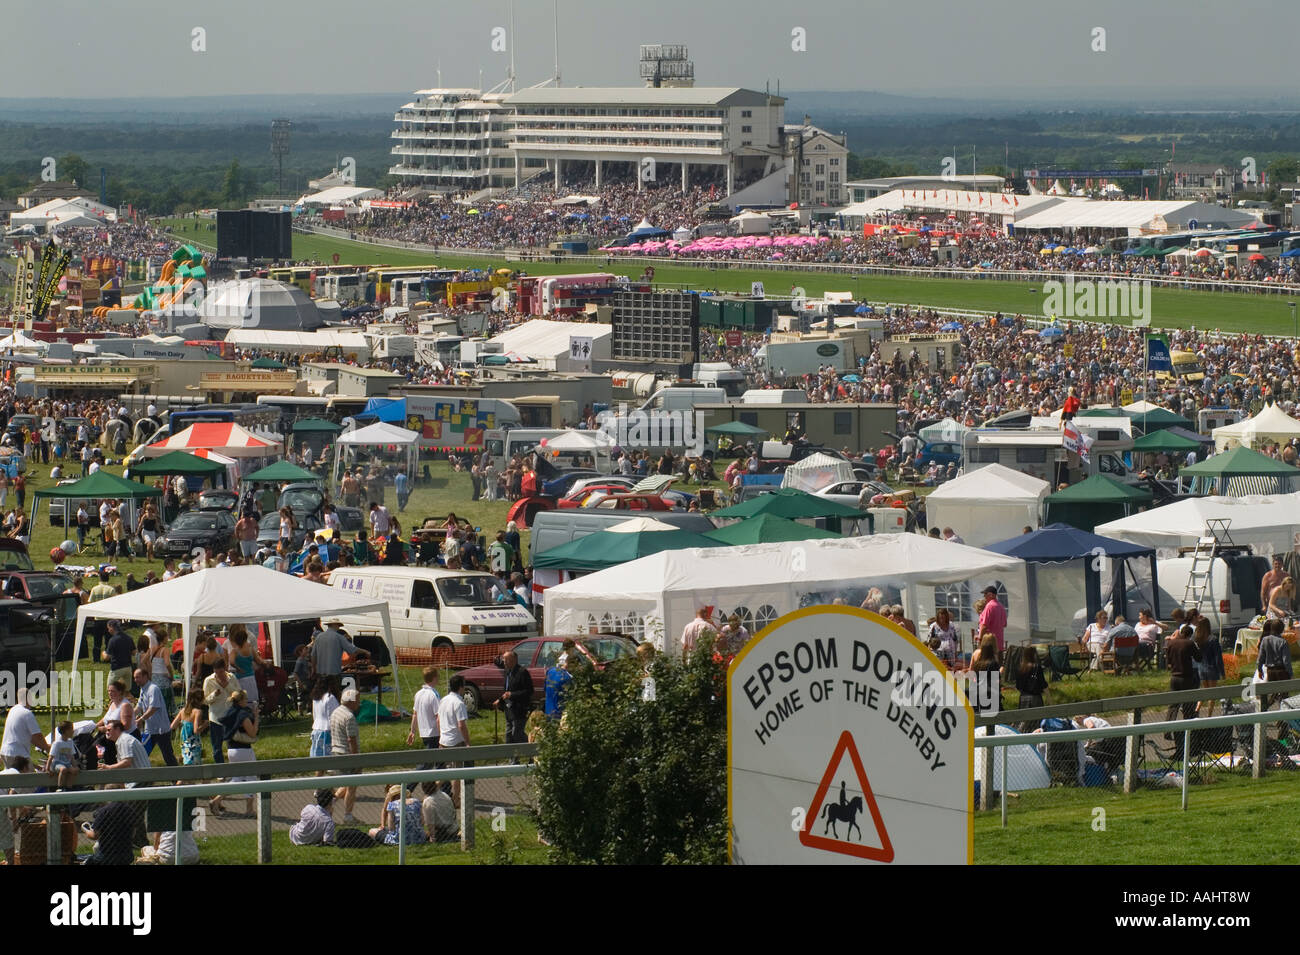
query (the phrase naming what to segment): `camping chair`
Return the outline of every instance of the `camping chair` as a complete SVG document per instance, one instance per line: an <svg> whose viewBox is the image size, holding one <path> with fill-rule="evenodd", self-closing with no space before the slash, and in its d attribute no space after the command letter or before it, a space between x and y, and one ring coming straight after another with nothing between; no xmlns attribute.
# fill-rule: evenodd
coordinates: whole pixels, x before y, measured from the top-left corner
<svg viewBox="0 0 1300 955"><path fill-rule="evenodd" d="M1137 647L1139 639L1136 635L1116 637L1113 641L1111 647L1102 652L1099 659L1100 670L1104 673L1110 673L1116 675L1133 669L1137 654Z"/></svg>
<svg viewBox="0 0 1300 955"><path fill-rule="evenodd" d="M1051 670L1054 676L1054 681L1058 681L1064 677L1072 675L1081 680L1084 671L1074 668L1071 661L1068 644L1060 643L1054 643L1048 647L1048 664L1047 668Z"/></svg>

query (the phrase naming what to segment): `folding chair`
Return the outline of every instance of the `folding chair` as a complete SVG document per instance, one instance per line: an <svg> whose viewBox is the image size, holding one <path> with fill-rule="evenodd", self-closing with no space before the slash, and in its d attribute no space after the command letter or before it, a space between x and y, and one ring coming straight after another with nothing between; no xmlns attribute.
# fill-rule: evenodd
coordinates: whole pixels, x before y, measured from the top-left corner
<svg viewBox="0 0 1300 955"><path fill-rule="evenodd" d="M1100 667L1103 672L1109 672L1117 675L1121 673L1132 671L1136 662L1139 639L1136 634L1129 636L1121 636L1115 638L1110 649L1103 651L1100 657Z"/></svg>
<svg viewBox="0 0 1300 955"><path fill-rule="evenodd" d="M1073 675L1080 680L1085 671L1077 669L1073 666L1069 652L1069 645L1061 643L1049 645L1048 652L1048 668L1054 673L1054 681L1058 681L1064 677Z"/></svg>

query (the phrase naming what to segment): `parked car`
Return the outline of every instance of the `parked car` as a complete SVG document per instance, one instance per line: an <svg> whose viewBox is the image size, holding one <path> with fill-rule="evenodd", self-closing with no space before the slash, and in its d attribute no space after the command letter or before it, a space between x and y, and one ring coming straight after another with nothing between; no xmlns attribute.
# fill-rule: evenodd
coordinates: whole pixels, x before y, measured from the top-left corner
<svg viewBox="0 0 1300 955"><path fill-rule="evenodd" d="M196 510L212 510L216 509L234 512L238 506L239 496L233 491L222 489L203 490L198 496Z"/></svg>
<svg viewBox="0 0 1300 955"><path fill-rule="evenodd" d="M963 457L963 450L960 442L939 441L941 442L927 442L921 449L915 463L916 467L927 467L933 462L945 467L951 463L961 468Z"/></svg>
<svg viewBox="0 0 1300 955"><path fill-rule="evenodd" d="M0 569L8 572L19 571L33 571L34 567L27 546L16 539L0 537Z"/></svg>
<svg viewBox="0 0 1300 955"><path fill-rule="evenodd" d="M277 508L289 507L300 524L309 516L323 523L323 507L326 496L320 485L309 482L300 482L287 485L282 491L277 502ZM365 512L361 508L334 504L335 512L339 515L341 530L353 533L368 526Z"/></svg>
<svg viewBox="0 0 1300 955"><path fill-rule="evenodd" d="M154 551L157 557L188 557L197 549L201 548L209 554L225 551L236 547L234 536L235 520L231 514L223 510L192 510L180 514L167 529L164 535L156 541Z"/></svg>
<svg viewBox="0 0 1300 955"><path fill-rule="evenodd" d="M544 703L545 674L562 652L563 638L554 636L528 638L518 643L513 647L521 665L528 669L534 685L534 706L539 709ZM471 714L496 702L504 691L503 669L498 662L472 667L461 672L466 682L464 697L467 709ZM633 657L636 651L636 644L628 637L617 634L600 634L576 637L577 652L582 662L602 669L621 657Z"/></svg>
<svg viewBox="0 0 1300 955"><path fill-rule="evenodd" d="M862 493L865 488L871 491L869 498L877 494L889 494L894 492L887 484L877 481L853 481L833 484L813 492L817 496L824 497L853 508L858 508Z"/></svg>
<svg viewBox="0 0 1300 955"><path fill-rule="evenodd" d="M10 570L0 576L0 599L21 600L31 604L53 609L61 623L56 632L56 660L71 660L76 627L76 615L80 602L77 596L65 592L71 583L68 577L59 572Z"/></svg>
<svg viewBox="0 0 1300 955"><path fill-rule="evenodd" d="M24 428L34 432L39 430L41 426L41 419L38 415L24 414L16 414L9 419L5 429L6 433L13 434L19 432Z"/></svg>
<svg viewBox="0 0 1300 955"><path fill-rule="evenodd" d="M50 648L49 644L50 620L54 617L55 609L15 599L0 599L0 671L15 672L23 664L29 672L45 671L49 668Z"/></svg>
<svg viewBox="0 0 1300 955"><path fill-rule="evenodd" d="M259 525L257 540L259 548L275 549L280 539L280 519L277 512L264 515ZM313 515L297 518L296 527L291 542L291 548L295 551L301 549L305 536L309 532L313 534L325 525Z"/></svg>

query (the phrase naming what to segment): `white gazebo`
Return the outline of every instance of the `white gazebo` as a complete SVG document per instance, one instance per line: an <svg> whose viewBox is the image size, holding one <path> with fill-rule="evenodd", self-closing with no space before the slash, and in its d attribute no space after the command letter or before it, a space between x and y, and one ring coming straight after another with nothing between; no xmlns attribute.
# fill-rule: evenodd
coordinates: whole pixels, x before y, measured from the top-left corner
<svg viewBox="0 0 1300 955"><path fill-rule="evenodd" d="M252 627L262 623L269 624L273 661L280 665L280 625L283 621L324 618L338 615L376 613L381 619L385 641L397 680L396 654L392 636L388 603L253 565L199 571L80 607L78 611L73 668L75 674L86 623L88 619L117 619L180 624L182 629L187 693L191 682L196 635L201 627L240 624Z"/></svg>
<svg viewBox="0 0 1300 955"><path fill-rule="evenodd" d="M1276 404L1269 404L1253 417L1236 423L1215 428L1212 432L1217 452L1240 446L1256 450L1267 444L1288 442L1293 438L1300 437L1300 421L1289 415Z"/></svg>
<svg viewBox="0 0 1300 955"><path fill-rule="evenodd" d="M355 460L355 451L359 448L404 448L406 453L407 476L414 479L418 452L419 432L406 429L384 422L377 423L340 434L334 440L333 482L336 487L340 479L345 458L350 452Z"/></svg>
<svg viewBox="0 0 1300 955"><path fill-rule="evenodd" d="M1051 491L1050 483L999 464L988 464L943 484L926 498L925 505L928 527L951 527L969 546L980 547L1012 537L1028 526L1036 529L1039 525L1043 501Z"/></svg>

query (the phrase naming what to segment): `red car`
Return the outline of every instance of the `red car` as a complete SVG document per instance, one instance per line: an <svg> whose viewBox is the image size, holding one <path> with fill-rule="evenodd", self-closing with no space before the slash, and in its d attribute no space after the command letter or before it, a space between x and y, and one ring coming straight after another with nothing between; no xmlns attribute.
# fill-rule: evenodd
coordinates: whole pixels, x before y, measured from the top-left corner
<svg viewBox="0 0 1300 955"><path fill-rule="evenodd" d="M513 647L521 665L528 669L534 685L534 707L539 708L543 705L546 672L562 653L563 637L538 637L524 640ZM504 692L503 669L495 663L479 665L461 672L466 682L464 694L467 710L472 714L480 709L490 707ZM602 668L620 657L635 656L636 645L630 638L616 634L599 634L576 637L577 651L586 663Z"/></svg>
<svg viewBox="0 0 1300 955"><path fill-rule="evenodd" d="M595 494L608 495L629 493L630 485L622 483L598 484L589 484L559 500L558 507L562 509L569 509L582 507L589 498Z"/></svg>

